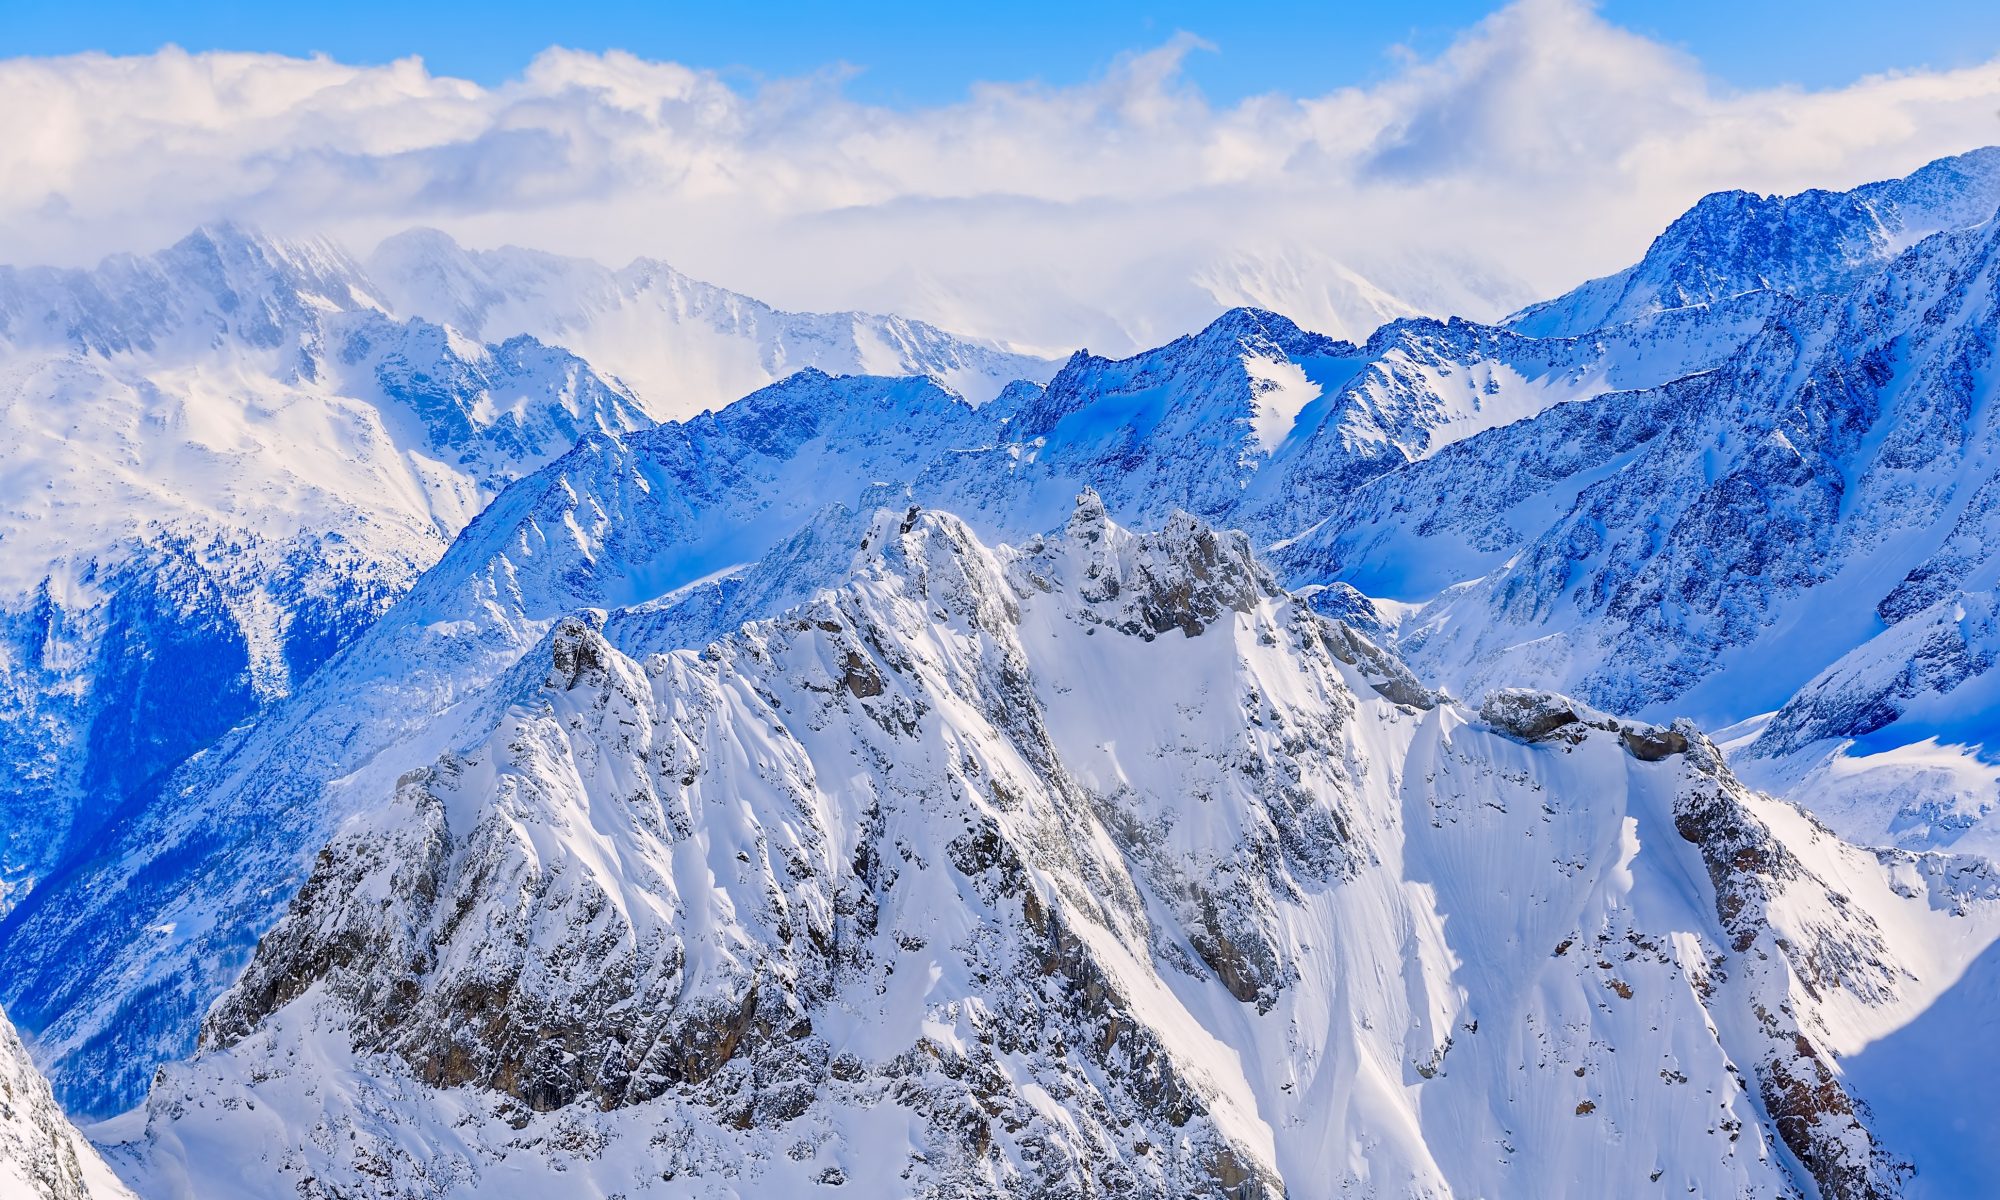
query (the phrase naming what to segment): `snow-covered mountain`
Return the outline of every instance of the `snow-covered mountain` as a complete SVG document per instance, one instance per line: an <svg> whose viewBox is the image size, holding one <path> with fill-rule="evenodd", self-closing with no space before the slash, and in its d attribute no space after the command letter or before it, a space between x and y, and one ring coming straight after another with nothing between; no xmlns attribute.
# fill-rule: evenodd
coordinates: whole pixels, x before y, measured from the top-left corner
<svg viewBox="0 0 2000 1200"><path fill-rule="evenodd" d="M153 256L117 256L93 270L0 269L0 436L11 449L0 465L0 913L175 763L282 696L381 613L505 484L567 450L582 433L644 428L653 408L721 406L740 377L759 384L802 363L867 361L894 370L941 375L986 396L1015 368L1032 375L1043 366L895 319L788 315L649 266L681 307L653 312L654 369L679 373L672 395L652 405L568 351L513 331L489 344L448 325L392 313L382 285L331 243L280 241L234 225L214 225ZM603 298L581 263L564 264L570 277L533 280L530 295L567 285L576 312L596 312ZM664 335L682 317L703 331L685 346ZM412 248L435 240L402 239L407 270ZM492 314L451 312L490 327ZM900 337L897 354L871 349Z"/></svg>
<svg viewBox="0 0 2000 1200"><path fill-rule="evenodd" d="M657 260L640 258L622 269L515 247L472 251L436 230L412 230L384 241L368 260L368 272L397 312L428 319L490 341L524 335L567 347L630 387L656 419L687 419L807 367L833 374L925 375L980 405L1016 379L1046 380L1058 364L945 332L924 322L866 313L792 313L692 278Z"/></svg>
<svg viewBox="0 0 2000 1200"><path fill-rule="evenodd" d="M132 1195L72 1124L56 1102L10 1022L0 1014L0 1195L19 1200L132 1200Z"/></svg>
<svg viewBox="0 0 2000 1200"><path fill-rule="evenodd" d="M329 244L280 242L233 226L204 229L156 256L115 258L93 271L5 271L0 285L0 517L0 909L80 845L161 772L295 686L402 592L503 484L563 452L584 430L631 430L649 423L632 398L572 355L522 337L494 347L420 321L397 322L380 309L355 264Z"/></svg>
<svg viewBox="0 0 2000 1200"><path fill-rule="evenodd" d="M1469 440L1354 489L1325 524L1281 554L1294 582L1340 579L1366 593L1422 605L1400 622L1400 646L1415 666L1467 694L1521 681L1565 690L1612 708L1649 713L1691 712L1715 726L1742 722L1738 765L1764 785L1805 796L1847 836L1917 846L2000 847L1983 821L2000 802L1987 746L1996 736L1984 698L1994 654L1985 617L2000 570L1993 497L2000 494L2000 434L1992 403L2000 320L2000 221L1926 237L1847 290L1792 297L1763 292L1690 311L1714 312L1753 302L1769 309L1762 330L1717 369L1565 406Z"/></svg>
<svg viewBox="0 0 2000 1200"><path fill-rule="evenodd" d="M1546 343L1464 323L1404 322L1359 347L1307 334L1271 313L1229 313L1206 331L1120 363L1077 354L1044 389L1023 382L977 409L925 379L836 378L807 370L715 413L628 434L599 434L503 494L403 599L263 720L226 736L122 815L95 857L29 900L0 931L10 961L0 995L44 1043L64 1103L101 1116L137 1101L157 1062L191 1049L201 1010L228 985L334 825L382 784L431 757L420 731L503 672L556 621L582 607L646 606L620 620L640 651L698 644L834 582L846 566L846 529L876 506L909 495L962 512L983 535L1018 539L1063 523L1077 489L1098 484L1120 518L1155 523L1178 505L1210 518L1238 515L1265 527L1317 519L1306 488L1339 489L1511 415L1614 386L1662 379L1725 355L1755 322L1708 322L1703 338L1664 338L1672 319L1642 321L1593 343Z"/></svg>
<svg viewBox="0 0 2000 1200"><path fill-rule="evenodd" d="M518 251L468 252L427 234L392 240L366 272L334 250L211 230L159 259L5 277L7 362L25 363L9 432L39 449L7 489L25 599L6 612L7 837L44 851L0 926L0 993L71 1112L127 1115L114 1163L150 1195L255 1195L316 1181L338 1195L460 1194L502 1186L775 1192L853 1181L871 1192L1518 1195L1679 1185L1698 1194L1963 1195L2000 1138L1950 1133L1939 1111L1992 1111L1995 906L1994 539L2000 155L1987 150L1850 193L1703 200L1632 270L1496 327L1412 317L1344 342L1251 308L1123 361L1078 352L1046 378L956 394L937 380L1009 359L929 354L917 326L783 315L643 263L622 273ZM752 394L654 426L646 329Z"/></svg>
<svg viewBox="0 0 2000 1200"><path fill-rule="evenodd" d="M1200 333L1125 360L1110 361L1079 352L1040 392L1020 387L996 405L1006 422L992 446L950 457L925 476L918 493L958 511L1008 513L1009 519L985 528L1015 532L1043 530L1060 523L1078 486L1094 486L1121 519L1156 524L1174 507L1243 526L1270 540L1294 536L1323 518L1331 501L1358 483L1480 431L1566 401L1665 380L1718 363L1757 328L1755 319L1711 319L1695 337L1667 331L1674 319L1635 322L1591 342L1537 340L1466 322L1416 319L1391 323L1360 346L1307 332L1277 314L1245 309L1226 313Z"/></svg>
<svg viewBox="0 0 2000 1200"><path fill-rule="evenodd" d="M868 526L847 585L699 651L631 659L585 616L552 627L431 761L389 785L336 836L237 984L207 1016L201 1055L166 1072L117 1163L152 1194L250 1198L305 1187L352 1195L807 1194L837 1184L868 1194L1613 1195L1659 1186L1700 1195L1892 1195L1920 1147L1889 1144L1868 1122L1890 1099L1858 1093L1832 1064L1921 1013L2000 932L2000 879L1972 860L1857 851L1794 809L1744 791L1693 727L1635 726L1542 693L1502 692L1477 713L1440 700L1385 653L1286 594L1255 562L1247 539L1178 515L1158 534L1127 533L1086 493L1064 531L1014 550L986 547L948 514L886 509ZM1984 1166L1988 1150L1963 1147L1919 1169Z"/></svg>
<svg viewBox="0 0 2000 1200"><path fill-rule="evenodd" d="M1400 319L1454 314L1483 321L1514 310L1540 295L1522 281L1495 270L1495 264L1431 247L1421 254L1347 249L1337 255L1295 245L1280 250L1240 251L1223 255L1194 271L1191 278L1212 303L1223 308L1248 307L1282 312L1306 327L1352 341L1364 341L1379 327Z"/></svg>
<svg viewBox="0 0 2000 1200"><path fill-rule="evenodd" d="M180 770L108 832L99 855L29 896L0 928L7 964L4 988L16 1015L50 1051L57 1090L71 1106L105 1116L137 1100L158 1061L189 1048L202 1010L228 984L337 819L369 799L364 777L395 776L431 753L402 744L507 668L557 620L583 607L611 607L646 600L754 557L816 514L830 493L856 498L877 480L912 478L920 465L954 444L978 441L985 414L923 379L839 381L803 373L717 414L622 435L594 434L550 466L514 485L463 532L448 554L382 617L258 722L233 731ZM925 435L886 436L905 427Z"/></svg>

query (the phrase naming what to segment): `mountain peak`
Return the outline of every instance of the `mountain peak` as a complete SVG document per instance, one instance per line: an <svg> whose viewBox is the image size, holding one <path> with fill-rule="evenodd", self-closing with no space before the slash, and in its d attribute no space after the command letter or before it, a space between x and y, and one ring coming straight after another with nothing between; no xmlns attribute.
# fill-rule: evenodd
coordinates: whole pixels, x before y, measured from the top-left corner
<svg viewBox="0 0 2000 1200"><path fill-rule="evenodd" d="M359 265L333 242L322 238L285 239L232 220L203 224L168 247L147 255L119 254L90 269L36 268L0 273L0 335L17 348L65 348L107 355L132 352L179 357L207 355L232 343L260 350L300 351L318 340L318 324L324 313L380 310L381 306ZM311 365L299 362L294 369L309 374Z"/></svg>
<svg viewBox="0 0 2000 1200"><path fill-rule="evenodd" d="M236 253L266 249L274 251L280 246L279 239L265 232L261 227L232 218L222 218L198 224L186 235L173 244L173 249L194 251L203 250L219 253Z"/></svg>
<svg viewBox="0 0 2000 1200"><path fill-rule="evenodd" d="M1109 519L1105 505L1100 495L1094 488L1086 486L1077 495L1073 512L1067 523L1069 535L1080 540L1093 541L1100 536Z"/></svg>
<svg viewBox="0 0 2000 1200"><path fill-rule="evenodd" d="M260 227L230 218L201 224L160 254L162 260L172 262L204 260L222 267L238 280L257 275L277 284L307 290L344 302L342 306L375 306L371 301L354 299L367 291L366 276L359 263L335 242L323 237L279 237Z"/></svg>
<svg viewBox="0 0 2000 1200"><path fill-rule="evenodd" d="M447 232L431 226L414 226L388 236L376 245L376 254L387 250L399 254L418 254L430 256L462 255L469 252Z"/></svg>
<svg viewBox="0 0 2000 1200"><path fill-rule="evenodd" d="M1718 191L1702 197L1655 238L1640 262L1622 272L1589 282L1560 297L1524 309L1505 320L1509 327L1532 336L1575 336L1661 311L1703 304L1762 289L1800 295L1840 290L1889 262L1902 249L1932 233L1985 222L2000 208L2000 146L1935 161L1900 179L1880 181L1846 191L1811 189L1792 195L1765 196L1741 190Z"/></svg>
<svg viewBox="0 0 2000 1200"><path fill-rule="evenodd" d="M1917 235L1987 221L2000 206L2000 144L1934 160L1904 178L1880 181L1855 190L1858 195L1893 208L1906 243Z"/></svg>
<svg viewBox="0 0 2000 1200"><path fill-rule="evenodd" d="M1257 307L1239 306L1225 311L1192 337L1195 341L1207 345L1255 341L1287 346L1318 340L1330 342L1334 340L1305 330L1283 315Z"/></svg>

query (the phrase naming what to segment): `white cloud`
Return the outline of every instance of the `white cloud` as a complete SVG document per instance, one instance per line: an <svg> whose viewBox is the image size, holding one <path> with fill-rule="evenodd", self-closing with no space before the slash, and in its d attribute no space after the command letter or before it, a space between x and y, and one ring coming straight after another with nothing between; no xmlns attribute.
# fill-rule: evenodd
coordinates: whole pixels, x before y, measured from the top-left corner
<svg viewBox="0 0 2000 1200"><path fill-rule="evenodd" d="M1210 52L1188 36L1121 60L1102 79L1077 87L977 83L960 104L904 112L848 100L836 71L740 93L709 73L617 54L546 51L516 80L493 89L431 75L414 59L374 68L263 55L162 53L0 61L0 110L15 117L0 145L0 261L79 261L168 242L199 221L227 215L283 231L329 232L361 247L408 224L437 224L473 245L508 241L617 261L643 253L791 307L887 307L1030 345L1119 350L1181 331L1226 303L1263 302L1338 332L1365 333L1368 321L1412 306L1481 315L1623 265L1673 215L1715 187L1786 191L1901 174L1936 156L2000 140L2000 67L1876 76L1837 90L1728 92L1680 53L1609 24L1577 0L1522 0L1470 29L1437 59L1408 61L1382 83L1309 97L1266 95L1221 108L1207 102L1180 74L1186 55Z"/></svg>

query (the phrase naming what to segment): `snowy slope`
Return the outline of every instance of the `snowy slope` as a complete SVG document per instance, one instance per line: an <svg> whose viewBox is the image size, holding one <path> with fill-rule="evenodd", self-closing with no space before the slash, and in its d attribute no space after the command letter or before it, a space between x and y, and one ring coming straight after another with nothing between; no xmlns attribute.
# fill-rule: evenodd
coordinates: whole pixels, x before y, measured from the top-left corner
<svg viewBox="0 0 2000 1200"><path fill-rule="evenodd" d="M1843 193L1815 189L1792 196L1761 196L1736 190L1706 196L1658 237L1640 263L1609 277L1588 282L1564 296L1530 306L1503 323L1521 332L1541 336L1575 336L1661 310L1706 304L1764 288L1799 295L1842 291L1930 233L1982 224L2000 207L2000 147L1988 147L1931 163L1908 177L1869 184Z"/></svg>
<svg viewBox="0 0 2000 1200"><path fill-rule="evenodd" d="M2000 710L2000 674L1992 671L2000 646L1996 633L1993 590L1956 591L1857 645L1811 679L1776 711L1747 720L1737 728L1734 751L1743 771L1764 787L1810 798L1814 809L1837 827L1873 842L1914 847L1947 846L2000 859L2000 824L1989 819L2000 806L2000 764L1996 764L1994 714Z"/></svg>
<svg viewBox="0 0 2000 1200"><path fill-rule="evenodd" d="M979 405L1016 379L1045 380L1057 364L944 332L923 322L864 313L801 314L779 311L757 300L690 278L663 262L642 258L617 271L590 261L511 247L482 251L466 250L440 231L419 229L388 239L369 257L368 272L397 312L431 320L492 341L523 335L565 346L630 387L656 419L686 418L729 401L808 366L832 374L927 375Z"/></svg>
<svg viewBox="0 0 2000 1200"><path fill-rule="evenodd" d="M132 1195L109 1169L93 1147L77 1132L56 1102L15 1031L4 1015L0 1015L0 1195L13 1200L131 1200Z"/></svg>
<svg viewBox="0 0 2000 1200"><path fill-rule="evenodd" d="M1437 700L1392 658L1293 600L1253 561L1248 540L1177 515L1156 535L1123 531L1086 494L1063 533L1012 549L983 547L955 517L911 508L875 517L844 587L705 648L634 660L604 640L593 617L559 622L425 764L382 788L335 838L238 983L207 1016L200 1056L168 1070L115 1164L152 1196L251 1197L313 1186L343 1195L790 1195L842 1184L865 1194L1576 1195L1892 1195L1908 1173L1904 1149L1872 1135L1867 1120L1911 1115L1844 1082L1841 1061L1928 1008L2000 934L2000 880L1967 859L1858 852L1792 809L1744 791L1693 727L1631 725L1544 693L1505 692L1477 713ZM1988 1151L1977 1137L1920 1146L1919 1175L1980 1167Z"/></svg>

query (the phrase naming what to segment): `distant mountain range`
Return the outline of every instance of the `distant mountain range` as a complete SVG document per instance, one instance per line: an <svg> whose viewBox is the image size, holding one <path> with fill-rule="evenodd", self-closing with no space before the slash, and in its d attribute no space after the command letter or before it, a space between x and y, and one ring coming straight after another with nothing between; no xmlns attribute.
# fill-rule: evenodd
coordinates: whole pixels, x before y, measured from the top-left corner
<svg viewBox="0 0 2000 1200"><path fill-rule="evenodd" d="M571 349L631 388L655 419L680 419L723 404L808 366L834 374L925 375L980 405L1013 379L1045 380L1055 365L900 317L850 312L823 314L790 313L695 279L658 260L642 259L615 271L591 261L514 248L470 252L435 230L414 230L386 240L368 260L367 272L397 313L446 325L479 340L498 341L524 335Z"/></svg>

